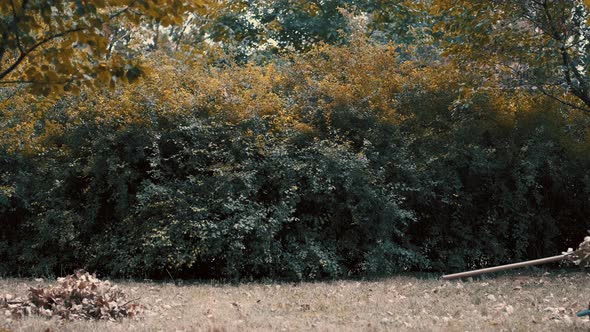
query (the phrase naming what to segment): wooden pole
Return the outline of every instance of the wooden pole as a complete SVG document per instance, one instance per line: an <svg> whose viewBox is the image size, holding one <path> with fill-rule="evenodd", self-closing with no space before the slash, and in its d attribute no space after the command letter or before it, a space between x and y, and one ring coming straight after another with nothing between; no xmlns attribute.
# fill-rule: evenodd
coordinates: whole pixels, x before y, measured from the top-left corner
<svg viewBox="0 0 590 332"><path fill-rule="evenodd" d="M449 280L457 278L468 277L474 276L486 273L495 272L516 268L535 265L542 264L559 261L567 258L571 256L571 253L564 254L540 259L510 264L487 268L464 272L452 274L444 275L442 277L443 280Z"/></svg>

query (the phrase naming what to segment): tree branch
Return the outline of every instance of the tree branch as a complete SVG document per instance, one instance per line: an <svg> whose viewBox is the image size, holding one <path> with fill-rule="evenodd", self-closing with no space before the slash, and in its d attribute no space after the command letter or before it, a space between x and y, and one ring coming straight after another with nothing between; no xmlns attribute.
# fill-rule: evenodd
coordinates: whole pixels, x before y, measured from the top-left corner
<svg viewBox="0 0 590 332"><path fill-rule="evenodd" d="M23 51L24 53L23 47L21 43L17 27L19 22L20 22L21 17L17 13L16 7L14 3L14 0L10 0L11 5L13 14L13 19L12 24L14 27L14 34L16 41L16 45L22 55Z"/></svg>
<svg viewBox="0 0 590 332"><path fill-rule="evenodd" d="M111 20L121 15L130 10L133 5L138 1L136 0L132 0L130 4L123 9L119 11L114 13L109 16L109 20Z"/></svg>
<svg viewBox="0 0 590 332"><path fill-rule="evenodd" d="M588 85L580 73L571 59L565 47L562 47L561 50L562 62L564 69L564 73L566 82L571 92L583 102L588 106L590 106L590 98L588 94ZM577 82L577 85L573 83L572 72Z"/></svg>
<svg viewBox="0 0 590 332"><path fill-rule="evenodd" d="M118 30L115 30L111 37L108 45L106 54L106 58L109 59L112 53L113 47L115 47L116 43L120 41L122 39L130 35L130 32L127 31L127 32L122 29ZM120 31L124 31L123 32L120 37L118 35Z"/></svg>
<svg viewBox="0 0 590 332"><path fill-rule="evenodd" d="M47 85L61 85L69 83L76 81L80 77L75 77L77 78L73 78L61 81L45 81L23 80L6 80L0 81L0 85L5 85L22 84L26 84Z"/></svg>
<svg viewBox="0 0 590 332"><path fill-rule="evenodd" d="M73 28L75 29L70 29L47 37L39 41L23 52L21 52L17 59L14 62L14 63L4 70L0 72L0 80L5 77L19 66L26 57L33 52L38 48L43 45L51 41L64 36L70 33L82 31L89 28Z"/></svg>
<svg viewBox="0 0 590 332"><path fill-rule="evenodd" d="M553 39L561 44L559 51L562 59L562 65L564 69L564 77L569 89L573 95L580 99L586 106L590 107L590 103L589 86L583 76L576 67L576 63L572 60L567 48L567 37L564 33L560 32L553 17L550 12L549 6L547 0L545 0L542 5L544 14L545 16ZM574 77L577 82L577 86L574 82Z"/></svg>
<svg viewBox="0 0 590 332"><path fill-rule="evenodd" d="M185 31L190 24L192 24L193 20L193 18L191 18L184 23L175 46L175 51L177 51L180 45L182 39L184 35Z"/></svg>
<svg viewBox="0 0 590 332"><path fill-rule="evenodd" d="M0 25L0 29L2 29L2 32L0 38L0 63L2 63L2 61L7 50L6 45L8 37L8 32L6 28L2 25Z"/></svg>
<svg viewBox="0 0 590 332"><path fill-rule="evenodd" d="M542 85L538 85L539 90L546 96L559 102L560 103L565 105L573 109L579 110L590 114L590 108L584 108L562 99L546 91Z"/></svg>

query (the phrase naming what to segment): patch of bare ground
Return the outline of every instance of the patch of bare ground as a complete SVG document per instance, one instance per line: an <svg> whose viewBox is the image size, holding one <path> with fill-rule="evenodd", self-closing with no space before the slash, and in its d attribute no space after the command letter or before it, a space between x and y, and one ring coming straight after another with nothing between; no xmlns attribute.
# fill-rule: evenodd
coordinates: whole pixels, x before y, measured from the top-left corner
<svg viewBox="0 0 590 332"><path fill-rule="evenodd" d="M124 319L116 322L98 321L84 321L64 322L37 317L27 317L19 321L0 315L0 331L125 331L376 331L589 331L590 321L575 316L576 311L587 308L590 298L590 274L572 273L561 275L508 276L476 281L452 281L426 280L409 277L395 277L379 281L343 281L289 284L266 284L256 283L235 285L219 284L189 284L181 285L152 283L116 282L119 287L147 308L140 320ZM0 293L25 297L30 286L37 286L39 282L22 279L0 279Z"/></svg>

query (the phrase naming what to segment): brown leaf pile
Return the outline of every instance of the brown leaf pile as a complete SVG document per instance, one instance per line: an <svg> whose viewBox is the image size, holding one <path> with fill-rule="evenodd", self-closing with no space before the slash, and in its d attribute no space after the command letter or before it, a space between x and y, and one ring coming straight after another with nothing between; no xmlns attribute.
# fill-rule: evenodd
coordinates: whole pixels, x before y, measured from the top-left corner
<svg viewBox="0 0 590 332"><path fill-rule="evenodd" d="M87 272L79 271L64 278L58 278L56 286L44 288L40 287L30 287L28 300L14 298L10 295L0 296L0 309L4 309L5 316L18 319L28 315L37 314L49 318L56 318L68 320L94 319L99 320L114 320L125 317L135 317L143 311L143 306L128 298L126 294L108 281L101 281Z"/></svg>

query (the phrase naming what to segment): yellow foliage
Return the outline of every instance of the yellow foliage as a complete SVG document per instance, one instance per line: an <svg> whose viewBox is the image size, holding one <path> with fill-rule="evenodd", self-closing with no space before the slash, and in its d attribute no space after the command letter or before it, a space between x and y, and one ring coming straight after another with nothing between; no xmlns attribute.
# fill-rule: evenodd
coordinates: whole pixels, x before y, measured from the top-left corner
<svg viewBox="0 0 590 332"><path fill-rule="evenodd" d="M136 29L138 24L156 21L162 26L166 27L175 24L181 24L187 13L204 13L206 8L214 8L214 2L209 0L198 0L180 1L176 0L142 1L119 0L99 1L42 1L11 0L0 3L0 25L3 29L0 41L0 85L20 83L28 83L33 93L46 96L50 94L61 95L65 90L76 92L82 86L90 83L114 86L115 82L133 81L140 73L139 67L122 54L118 54L112 44L116 39L111 38L113 24L124 26L128 30Z"/></svg>
<svg viewBox="0 0 590 332"><path fill-rule="evenodd" d="M41 153L52 146L52 138L68 128L84 122L109 123L121 128L136 123L148 124L160 117L172 118L192 114L216 117L231 125L253 118L266 119L273 127L272 131L294 130L305 133L314 132L312 113L320 109L328 124L333 114L344 108L370 113L385 122L399 123L419 117L426 119L438 116L436 112L463 112L453 105L471 103L470 109L494 113L494 117L508 125L514 122L518 113L534 111L547 102L546 98L536 96L525 90L505 90L500 80L490 79L480 86L469 82L480 82L477 73L464 72L452 61L425 62L419 59L400 60L399 51L412 53L417 51L390 44L377 44L360 37L345 46L319 45L308 53L284 58L262 65L231 65L217 66L204 60L186 61L182 58L157 52L143 61L148 76L132 85L124 85L112 90L98 83L96 88L84 87L79 96L64 97L60 99L40 97L24 93L16 93L9 98L0 98L0 106L12 120L3 125L0 143L9 144L12 148L33 153ZM414 104L420 102L421 108Z"/></svg>

